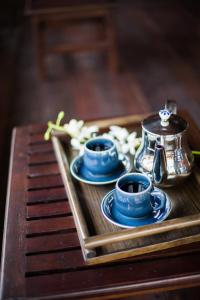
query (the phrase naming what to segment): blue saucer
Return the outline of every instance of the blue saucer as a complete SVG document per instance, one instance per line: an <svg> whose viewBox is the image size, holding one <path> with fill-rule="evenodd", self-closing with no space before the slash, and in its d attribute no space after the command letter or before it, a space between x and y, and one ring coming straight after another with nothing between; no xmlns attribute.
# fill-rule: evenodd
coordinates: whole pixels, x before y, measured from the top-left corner
<svg viewBox="0 0 200 300"><path fill-rule="evenodd" d="M97 185L101 185L110 184L117 181L118 178L126 173L130 172L131 168L131 164L129 158L125 155L121 153L119 155L119 165L115 172L111 174L101 175L95 175L88 170L84 165L83 160L83 156L79 156L75 158L72 162L70 166L70 170L73 177L80 181L88 184Z"/></svg>
<svg viewBox="0 0 200 300"><path fill-rule="evenodd" d="M115 209L114 202L115 193L113 192L116 190L111 190L103 199L101 205L101 210L104 216L108 221L117 226L124 228L131 228L158 223L162 222L163 221L168 217L171 210L171 202L164 192L161 192L165 194L166 198L166 204L165 208L157 211L153 211L150 215L146 216L143 218L134 218L128 217L122 214L117 210ZM158 189L158 188L153 188L156 190L162 191ZM155 196L155 200L156 202L156 198Z"/></svg>

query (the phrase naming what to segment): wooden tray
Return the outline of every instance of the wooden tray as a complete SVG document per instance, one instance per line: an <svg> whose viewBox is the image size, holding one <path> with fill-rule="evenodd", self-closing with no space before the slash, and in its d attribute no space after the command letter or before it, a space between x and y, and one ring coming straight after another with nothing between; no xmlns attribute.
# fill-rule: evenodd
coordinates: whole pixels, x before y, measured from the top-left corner
<svg viewBox="0 0 200 300"><path fill-rule="evenodd" d="M114 184L102 186L92 186L78 181L72 178L69 168L70 161L78 154L71 147L67 138L60 134L54 132L52 140L59 167L75 222L84 259L89 264L96 264L134 256L200 241L200 167L198 159L195 162L193 173L184 183L176 187L164 189L172 203L172 210L167 220L158 224L148 225L137 228L129 229L122 229L108 222L103 216L101 212L100 205L104 195L114 188ZM130 130L139 130L141 120L146 116L142 115L138 115L91 122L87 124L96 124L103 130L113 124L126 127ZM200 144L199 131L193 122L186 113L182 113L183 117L189 121L190 125L190 145L195 149L200 149Z"/></svg>

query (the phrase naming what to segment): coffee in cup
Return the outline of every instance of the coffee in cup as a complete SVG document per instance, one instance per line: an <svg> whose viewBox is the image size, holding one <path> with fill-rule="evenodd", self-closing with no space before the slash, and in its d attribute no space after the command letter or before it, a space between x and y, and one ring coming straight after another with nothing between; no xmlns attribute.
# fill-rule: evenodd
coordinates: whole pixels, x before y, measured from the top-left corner
<svg viewBox="0 0 200 300"><path fill-rule="evenodd" d="M142 218L146 217L152 213L153 211L157 211L165 207L166 201L165 195L161 192L154 190L152 183L150 179L146 174L136 173L128 173L118 179L116 183L115 195L114 204L116 210L122 215L127 217L138 218ZM156 201L154 200L156 195Z"/></svg>
<svg viewBox="0 0 200 300"><path fill-rule="evenodd" d="M119 166L119 162L117 149L115 144L111 139L103 137L104 136L100 136L93 138L86 142L84 149L83 159L84 165L92 174L97 175L105 175L112 174L117 168Z"/></svg>

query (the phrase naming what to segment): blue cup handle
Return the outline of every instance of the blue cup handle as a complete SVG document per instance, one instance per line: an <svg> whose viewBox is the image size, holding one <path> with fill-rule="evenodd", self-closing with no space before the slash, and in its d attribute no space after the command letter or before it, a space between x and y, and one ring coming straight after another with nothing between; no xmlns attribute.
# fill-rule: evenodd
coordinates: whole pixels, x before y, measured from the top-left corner
<svg viewBox="0 0 200 300"><path fill-rule="evenodd" d="M151 204L153 208L154 211L157 211L162 209L165 208L166 204L166 198L165 194L162 191L154 190L151 193L151 194L153 197L152 201L151 199ZM156 201L155 199L156 197Z"/></svg>

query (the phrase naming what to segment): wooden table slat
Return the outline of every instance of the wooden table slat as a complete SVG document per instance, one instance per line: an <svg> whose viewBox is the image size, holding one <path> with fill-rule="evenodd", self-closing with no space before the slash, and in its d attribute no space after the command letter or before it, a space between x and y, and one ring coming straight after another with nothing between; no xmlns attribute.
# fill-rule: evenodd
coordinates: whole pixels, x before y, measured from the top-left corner
<svg viewBox="0 0 200 300"><path fill-rule="evenodd" d="M44 134L47 128L47 125L45 124L32 124L34 125L30 125L28 126L29 134L29 135L33 135Z"/></svg>
<svg viewBox="0 0 200 300"><path fill-rule="evenodd" d="M32 178L37 177L52 175L58 175L60 172L57 163L54 163L50 164L46 164L34 166L30 166L28 172L28 176Z"/></svg>
<svg viewBox="0 0 200 300"><path fill-rule="evenodd" d="M62 179L61 179L60 175L55 175L51 176L45 176L37 178L29 178L28 181L28 190L34 190L47 188L58 187L62 187L63 185Z"/></svg>
<svg viewBox="0 0 200 300"><path fill-rule="evenodd" d="M71 213L70 206L69 208L69 203L66 201L62 201L62 202L39 204L35 205L27 206L27 216L26 214L27 219L36 218L40 218L56 216L67 214Z"/></svg>
<svg viewBox="0 0 200 300"><path fill-rule="evenodd" d="M29 137L29 145L33 144L42 143L48 143L48 142L44 140L44 133L37 133L39 134L31 135Z"/></svg>
<svg viewBox="0 0 200 300"><path fill-rule="evenodd" d="M66 233L61 233L52 235L36 236L37 237L28 238L26 241L26 252L27 254L44 252L48 252L55 251L80 247L78 237L76 232L67 233L65 232Z"/></svg>
<svg viewBox="0 0 200 300"><path fill-rule="evenodd" d="M41 153L46 153L47 151L47 153L52 151L52 144L50 143L46 143L42 144L39 144L29 145L28 153L30 154Z"/></svg>
<svg viewBox="0 0 200 300"><path fill-rule="evenodd" d="M33 190L28 192L27 203L31 203L46 202L58 200L63 200L67 199L66 193L64 187L56 187L54 188L45 188L37 190Z"/></svg>
<svg viewBox="0 0 200 300"><path fill-rule="evenodd" d="M2 250L1 275L0 298L4 299L21 296L21 297L25 296L25 262L24 258L25 238L24 240L26 221L24 217L25 215L25 209L24 204L26 197L26 185L27 163L27 156L26 156L28 128L22 127L24 128L18 129L19 128L13 130L11 150L11 155L9 172L8 189L5 214L3 243Z"/></svg>
<svg viewBox="0 0 200 300"><path fill-rule="evenodd" d="M52 149L52 152L44 153L35 153L29 154L28 158L28 162L29 166L34 165L36 165L45 164L45 165L49 163L54 163L56 162L56 158L54 153Z"/></svg>
<svg viewBox="0 0 200 300"><path fill-rule="evenodd" d="M36 255L27 256L26 269L26 273L42 272L47 271L53 271L68 270L74 268L83 267L85 264L83 258L82 253L80 249L76 249L78 250L73 250L65 252L65 251L60 252L56 253L48 253Z"/></svg>
<svg viewBox="0 0 200 300"><path fill-rule="evenodd" d="M37 276L27 278L28 295L36 296L48 294L64 293L66 290L66 281L68 284L68 294L79 291L82 296L86 290L98 294L98 289L106 290L106 288L112 287L110 291L114 292L115 286L118 287L117 291L123 290L123 286L129 286L130 289L134 291L143 289L143 293L150 286L155 289L163 286L171 281L171 286L178 286L180 276L184 277L191 272L194 274L198 273L197 280L200 281L200 276L199 271L200 267L199 252L188 257L187 255L183 256L172 257L166 260L159 259L148 261L142 261L131 263L119 264L103 267L105 266L100 266L97 268L85 269L74 272L69 272L58 274L44 275L43 277ZM186 282L184 282L185 286L190 283L191 283L188 277ZM157 279L162 277L162 283ZM173 268L173 276L171 275ZM174 263L176 267L174 270Z"/></svg>
<svg viewBox="0 0 200 300"><path fill-rule="evenodd" d="M69 217L64 217L48 219L34 220L28 221L27 224L27 229L26 234L29 235L39 235L47 233L51 233L65 230L74 229L75 229L75 226L74 221L72 216L67 216Z"/></svg>

